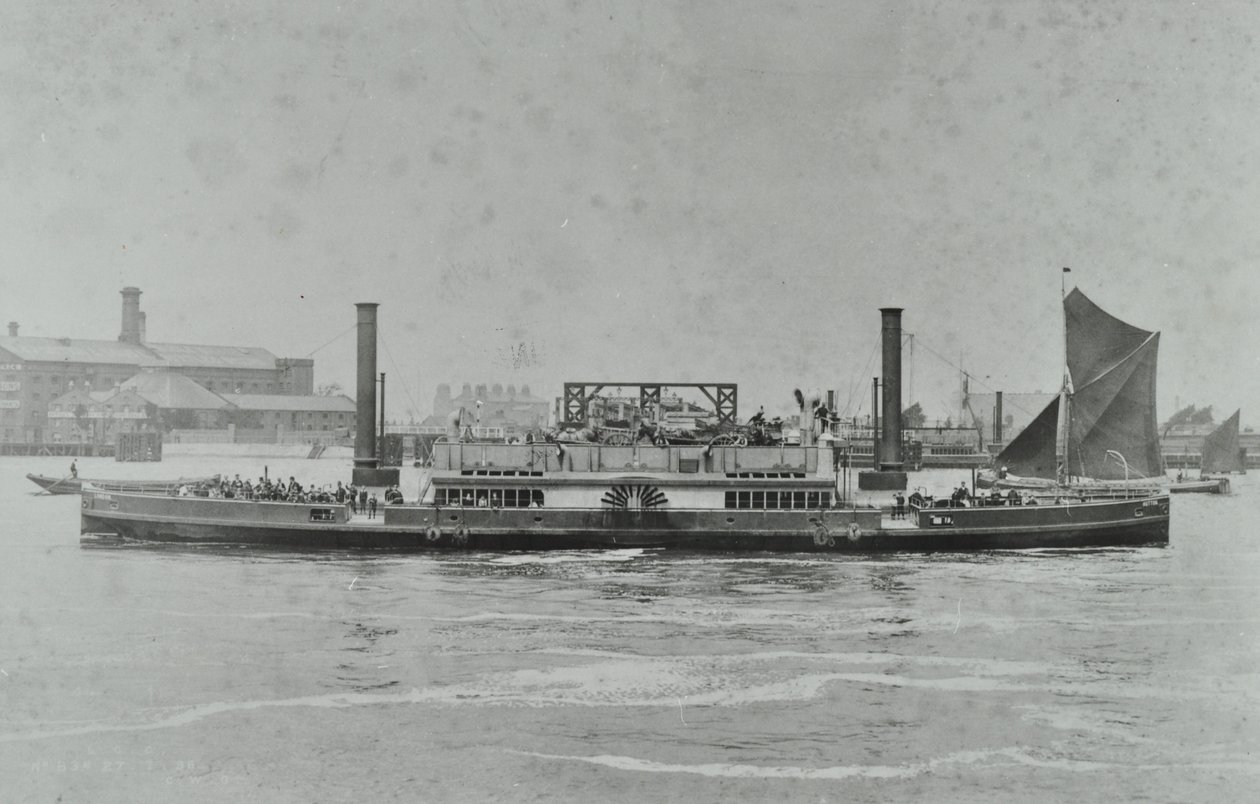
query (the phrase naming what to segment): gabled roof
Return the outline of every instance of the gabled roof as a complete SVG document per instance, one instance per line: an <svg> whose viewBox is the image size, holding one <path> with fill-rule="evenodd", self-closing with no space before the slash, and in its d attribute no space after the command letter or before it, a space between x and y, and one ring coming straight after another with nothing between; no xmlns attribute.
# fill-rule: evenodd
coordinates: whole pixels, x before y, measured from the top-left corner
<svg viewBox="0 0 1260 804"><path fill-rule="evenodd" d="M0 336L0 348L5 349L23 361L77 363L96 363L130 365L151 368L231 368L276 370L276 358L274 354L259 347L209 346L156 343L133 344L120 341L18 336Z"/></svg>
<svg viewBox="0 0 1260 804"><path fill-rule="evenodd" d="M230 403L184 376L173 372L143 372L135 375L120 385L120 390L131 390L148 402L164 409L221 410L233 407Z"/></svg>
<svg viewBox="0 0 1260 804"><path fill-rule="evenodd" d="M144 344L153 355L139 364L145 367L185 368L190 367L259 369L276 370L276 355L261 347L241 347L156 343Z"/></svg>
<svg viewBox="0 0 1260 804"><path fill-rule="evenodd" d="M117 341L18 336L0 336L0 347L25 361L138 365L154 356L143 346Z"/></svg>
<svg viewBox="0 0 1260 804"><path fill-rule="evenodd" d="M269 395L245 394L226 394L222 397L240 410L257 411L281 411L336 412L352 413L356 411L356 403L346 395Z"/></svg>

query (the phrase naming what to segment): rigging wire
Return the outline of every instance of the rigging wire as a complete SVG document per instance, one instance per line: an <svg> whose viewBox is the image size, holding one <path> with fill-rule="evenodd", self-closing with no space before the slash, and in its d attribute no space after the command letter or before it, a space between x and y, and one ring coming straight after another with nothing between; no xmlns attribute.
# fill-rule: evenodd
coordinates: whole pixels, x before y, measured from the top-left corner
<svg viewBox="0 0 1260 804"><path fill-rule="evenodd" d="M307 354L305 357L311 357L334 342L338 340L357 327L357 322L351 325L328 341Z"/></svg>
<svg viewBox="0 0 1260 804"><path fill-rule="evenodd" d="M959 365L933 349L925 343L920 342L920 346L930 354L936 357L950 367L955 369L975 383L988 391L996 393L997 389L984 382L983 380L968 372ZM1024 413L1031 415L1035 415L1038 411L1031 411L1020 405L1014 400L1006 400L1004 405Z"/></svg>
<svg viewBox="0 0 1260 804"><path fill-rule="evenodd" d="M848 398L845 403L844 414L847 415L850 411L855 390L858 381L855 380L850 383ZM863 376L869 376L870 367L875 355L875 353L880 346L878 341L872 347L871 351L863 371ZM855 416L863 409L860 401L853 413Z"/></svg>
<svg viewBox="0 0 1260 804"><path fill-rule="evenodd" d="M411 407L411 411L419 418L419 408L414 399L404 377L401 369L393 357L384 338L380 338L379 341L389 360L400 380L398 380Z"/></svg>

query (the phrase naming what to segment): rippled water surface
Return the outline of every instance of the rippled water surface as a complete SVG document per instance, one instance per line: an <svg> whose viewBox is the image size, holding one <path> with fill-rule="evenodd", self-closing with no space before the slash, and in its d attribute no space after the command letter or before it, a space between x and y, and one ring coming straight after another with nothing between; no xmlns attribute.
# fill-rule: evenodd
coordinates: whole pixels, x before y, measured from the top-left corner
<svg viewBox="0 0 1260 804"><path fill-rule="evenodd" d="M79 545L77 498L36 496L25 471L61 475L67 459L0 458L0 706L0 799L8 801L412 801L899 801L1241 801L1260 790L1260 558L1255 475L1235 479L1232 497L1177 496L1170 548L847 557L677 554L649 551L385 556ZM83 476L163 477L207 471L190 460L131 466L98 459L79 462ZM322 483L346 475L340 462L316 461L268 468ZM208 469L258 475L258 462L233 458Z"/></svg>

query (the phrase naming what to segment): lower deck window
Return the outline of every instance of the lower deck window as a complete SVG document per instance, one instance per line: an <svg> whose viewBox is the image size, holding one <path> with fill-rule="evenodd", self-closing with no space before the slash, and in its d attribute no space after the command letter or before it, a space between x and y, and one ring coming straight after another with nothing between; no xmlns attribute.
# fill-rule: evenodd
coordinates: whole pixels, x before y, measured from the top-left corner
<svg viewBox="0 0 1260 804"><path fill-rule="evenodd" d="M772 491L726 491L725 496L725 509L815 509L832 506L831 491Z"/></svg>
<svg viewBox="0 0 1260 804"><path fill-rule="evenodd" d="M436 488L434 494L434 503L441 506L515 508L542 507L544 503L544 491L537 489L508 488L504 489L467 488Z"/></svg>

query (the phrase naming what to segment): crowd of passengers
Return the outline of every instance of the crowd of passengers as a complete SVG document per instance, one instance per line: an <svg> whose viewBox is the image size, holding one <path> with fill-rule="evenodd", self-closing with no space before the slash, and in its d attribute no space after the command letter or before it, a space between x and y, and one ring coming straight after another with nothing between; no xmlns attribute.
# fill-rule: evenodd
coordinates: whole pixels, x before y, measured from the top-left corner
<svg viewBox="0 0 1260 804"><path fill-rule="evenodd" d="M242 479L238 473L230 481L225 475L216 483L203 482L191 485L187 484L180 486L177 492L179 496L196 496L213 498L302 503L334 503L348 505L352 511L375 509L378 500L375 494L337 480L335 487L329 484L318 486L311 484L304 486L291 476L287 483L281 479L259 477L256 483L247 478ZM386 488L383 495L385 504L400 504L404 501L403 494L395 484Z"/></svg>
<svg viewBox="0 0 1260 804"><path fill-rule="evenodd" d="M952 491L948 498L933 499L930 495L924 495L917 492L911 495L910 502L919 507L978 507L1001 506L1034 506L1039 504L1038 498L1029 492L1010 489L1004 491L994 488L986 494L971 494L964 482ZM1078 495L1058 495L1053 502L1057 504L1076 502L1086 502L1086 497ZM901 505L901 499L897 499L895 505Z"/></svg>

